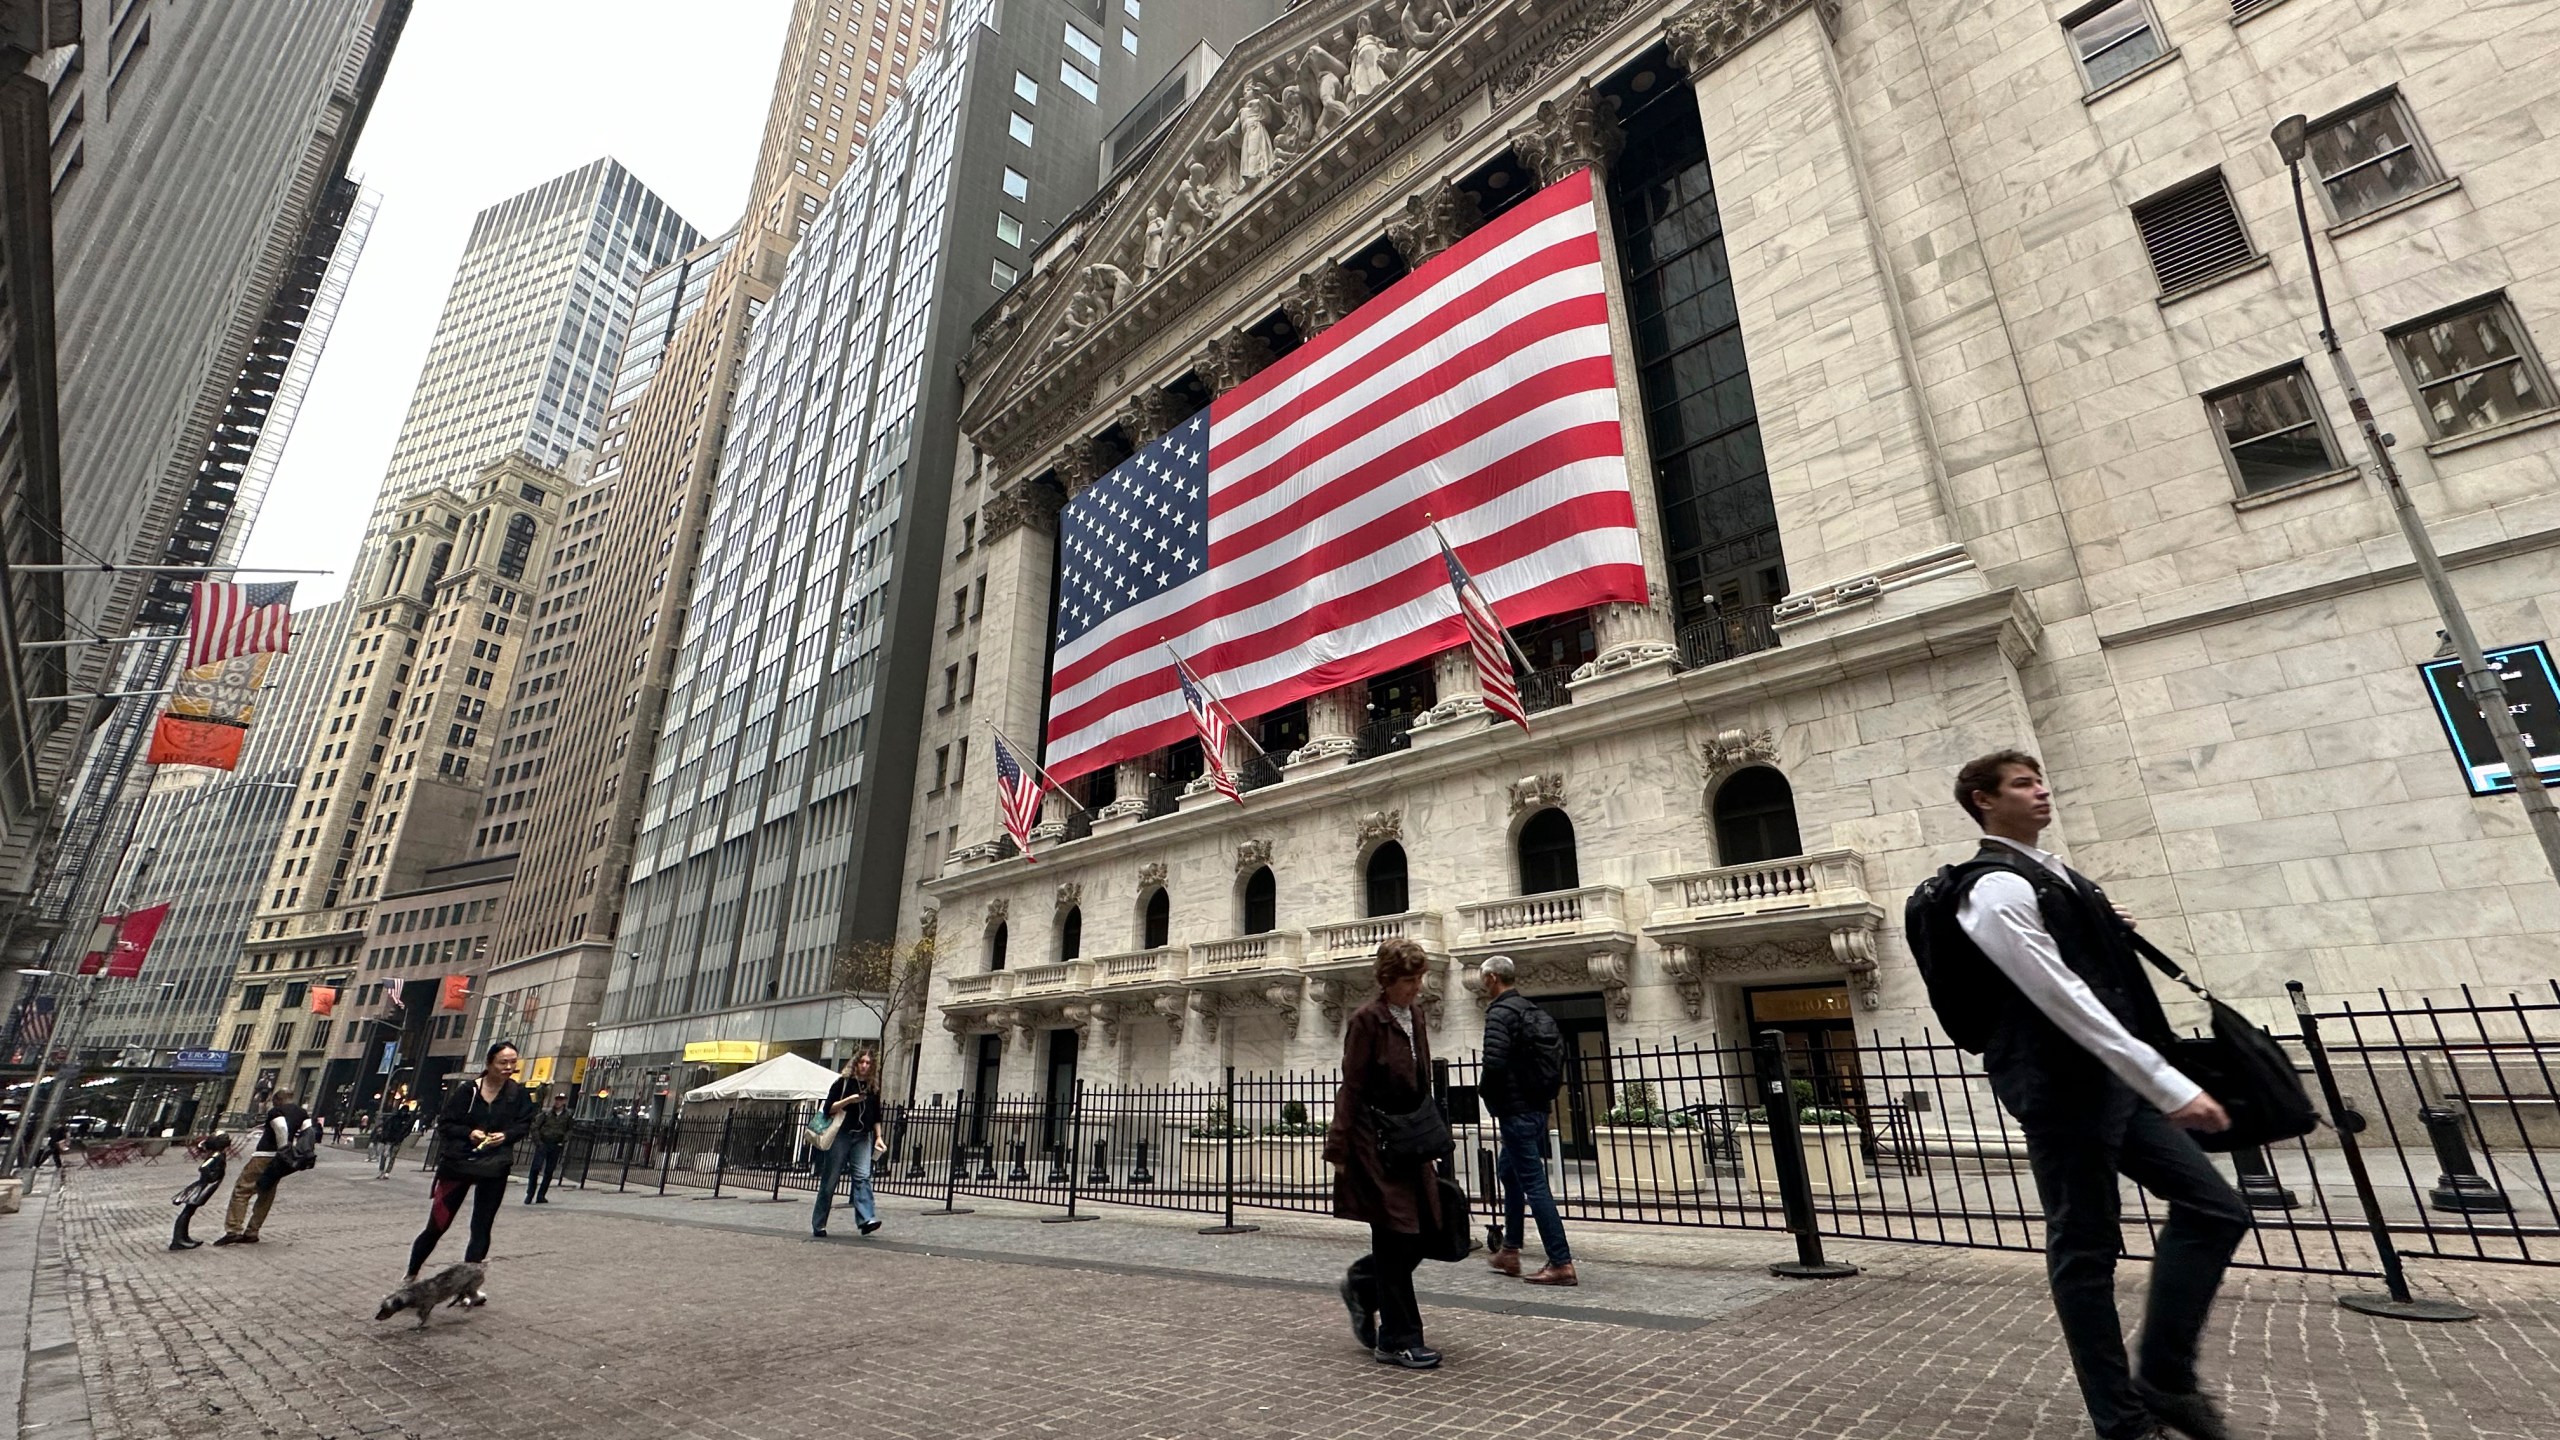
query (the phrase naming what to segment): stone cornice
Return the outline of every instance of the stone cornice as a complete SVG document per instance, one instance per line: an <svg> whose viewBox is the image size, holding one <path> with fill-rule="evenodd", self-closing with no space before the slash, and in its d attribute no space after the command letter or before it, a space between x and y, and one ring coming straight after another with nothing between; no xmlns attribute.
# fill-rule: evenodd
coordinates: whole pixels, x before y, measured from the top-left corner
<svg viewBox="0 0 2560 1440"><path fill-rule="evenodd" d="M2015 588L1981 593L1800 644L1790 643L1724 663L1672 674L1598 702L1540 712L1537 743L1556 750L1623 732L1695 718L1712 735L1732 725L1743 708L1761 700L1798 693L1902 665L1995 648L2014 666L2034 654L2042 628L2022 593ZM1376 811L1399 791L1440 783L1488 768L1509 732L1485 732L1295 778L1253 792L1247 810L1283 806L1299 816L1336 807ZM1235 834L1238 815L1222 804L1189 807L1167 816L1066 843L1042 855L1042 871L1025 876L1009 863L985 866L925 881L920 890L946 904L961 897L1013 890L1027 878L1050 884L1058 874L1117 863Z"/></svg>

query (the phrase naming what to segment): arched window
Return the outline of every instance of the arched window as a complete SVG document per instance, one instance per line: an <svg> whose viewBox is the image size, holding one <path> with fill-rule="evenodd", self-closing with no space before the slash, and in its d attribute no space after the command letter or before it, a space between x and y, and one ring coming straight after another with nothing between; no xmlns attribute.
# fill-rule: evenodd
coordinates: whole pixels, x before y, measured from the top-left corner
<svg viewBox="0 0 2560 1440"><path fill-rule="evenodd" d="M1081 908L1070 906L1062 920L1060 929L1058 958L1061 962L1074 960L1080 957L1081 939Z"/></svg>
<svg viewBox="0 0 2560 1440"><path fill-rule="evenodd" d="M503 578L514 580L522 578L531 551L537 526L532 516L519 514L510 520L498 562L498 568Z"/></svg>
<svg viewBox="0 0 2560 1440"><path fill-rule="evenodd" d="M1160 886L1151 892L1144 907L1142 949L1156 949L1169 945L1169 896Z"/></svg>
<svg viewBox="0 0 2560 1440"><path fill-rule="evenodd" d="M1400 843L1390 840L1379 845L1370 855L1365 870L1366 892L1366 914L1372 917L1400 914L1410 909L1406 853Z"/></svg>
<svg viewBox="0 0 2560 1440"><path fill-rule="evenodd" d="M987 970L991 972L1003 970L1006 966L1009 926L1000 922L989 933Z"/></svg>
<svg viewBox="0 0 2560 1440"><path fill-rule="evenodd" d="M1791 787L1780 772L1765 766L1751 766L1729 777L1717 790L1712 805L1719 863L1727 866L1753 863L1803 854Z"/></svg>
<svg viewBox="0 0 2560 1440"><path fill-rule="evenodd" d="M1536 894L1580 888L1574 829L1562 809L1550 808L1538 812L1523 826L1517 841L1521 894Z"/></svg>
<svg viewBox="0 0 2560 1440"><path fill-rule="evenodd" d="M1276 882L1269 866L1257 869L1246 882L1243 893L1243 934L1267 933L1276 929Z"/></svg>

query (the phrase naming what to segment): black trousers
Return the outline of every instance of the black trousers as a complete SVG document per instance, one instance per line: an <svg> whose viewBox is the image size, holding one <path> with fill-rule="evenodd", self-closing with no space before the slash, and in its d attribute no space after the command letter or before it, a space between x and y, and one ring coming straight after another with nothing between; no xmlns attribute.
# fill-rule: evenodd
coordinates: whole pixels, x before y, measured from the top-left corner
<svg viewBox="0 0 2560 1440"><path fill-rule="evenodd" d="M536 1144L528 1177L527 1202L539 1199L547 1199L547 1193L562 1167L565 1145L552 1145Z"/></svg>
<svg viewBox="0 0 2560 1440"><path fill-rule="evenodd" d="M2251 1226L2250 1212L2237 1190L2216 1171L2195 1140L2147 1104L2135 1102L2119 1138L2109 1140L2103 1127L2025 1126L2026 1145L2047 1221L2048 1272L2055 1306L2088 1412L2100 1435L2111 1438L2143 1434L2149 1417L2132 1389L2132 1375L2173 1394L2194 1391L2200 1334L2230 1258ZM2136 1365L2129 1368L2113 1282L2121 1244L2119 1175L2167 1202L2167 1216L2157 1239Z"/></svg>
<svg viewBox="0 0 2560 1440"><path fill-rule="evenodd" d="M1356 1297L1379 1316L1378 1345L1381 1350L1401 1350L1424 1344L1422 1324L1412 1278L1422 1259L1422 1237L1372 1225L1372 1251L1354 1262L1349 1270Z"/></svg>
<svg viewBox="0 0 2560 1440"><path fill-rule="evenodd" d="M172 1245L181 1244L190 1240L189 1227L194 1217L212 1197L208 1194L207 1199L194 1202L180 1208L174 1222L172 1237Z"/></svg>
<svg viewBox="0 0 2560 1440"><path fill-rule="evenodd" d="M494 1221L503 1206L510 1179L505 1175L481 1178L451 1176L439 1173L432 1184L430 1218L413 1243L407 1273L417 1275L458 1213L465 1192L471 1193L472 1205L469 1238L464 1259L473 1264L485 1259L491 1247Z"/></svg>

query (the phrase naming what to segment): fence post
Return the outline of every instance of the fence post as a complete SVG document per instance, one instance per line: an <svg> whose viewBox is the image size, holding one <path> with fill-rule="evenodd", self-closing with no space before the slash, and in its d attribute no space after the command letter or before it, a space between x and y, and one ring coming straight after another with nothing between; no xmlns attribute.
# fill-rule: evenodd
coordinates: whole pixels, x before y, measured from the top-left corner
<svg viewBox="0 0 2560 1440"><path fill-rule="evenodd" d="M621 1147L624 1151L621 1173L617 1186L617 1194L627 1193L629 1177L637 1148L634 1135L626 1130L620 1137Z"/></svg>
<svg viewBox="0 0 2560 1440"><path fill-rule="evenodd" d="M940 1216L973 1214L971 1207L956 1207L956 1188L961 1168L965 1162L961 1141L961 1118L967 1109L967 1091L954 1092L954 1103L951 1113L951 1136L946 1174L946 1192L944 1204L940 1208L917 1212L922 1216Z"/></svg>
<svg viewBox="0 0 2560 1440"><path fill-rule="evenodd" d="M1236 1167L1235 1162L1235 1145L1238 1126L1235 1109L1235 1073L1232 1064L1224 1070L1224 1122L1223 1126L1224 1194L1223 1221L1220 1225L1202 1228L1198 1233L1205 1235L1228 1235L1257 1232L1259 1225L1239 1225L1235 1218Z"/></svg>
<svg viewBox="0 0 2560 1440"><path fill-rule="evenodd" d="M1769 1265L1770 1274L1782 1278L1828 1279L1857 1275L1859 1268L1825 1258L1801 1144L1801 1136L1782 1033L1774 1029L1761 1031L1758 1037L1758 1068L1773 1165L1777 1174L1787 1228L1796 1236L1797 1259Z"/></svg>
<svg viewBox="0 0 2560 1440"><path fill-rule="evenodd" d="M1081 1138L1082 1106L1086 1083L1079 1077L1074 1083L1063 1151L1068 1190L1067 1210L1063 1216L1043 1217L1041 1223L1047 1224L1087 1222L1099 1217L1078 1213L1077 1157Z"/></svg>
<svg viewBox="0 0 2560 1440"><path fill-rule="evenodd" d="M2415 1321L2451 1322L2477 1319L2477 1313L2451 1301L2413 1296L2356 1138L2366 1123L2362 1115L2346 1106L2301 982L2288 980L2286 988L2296 1014L2300 1034L2316 1074L2356 1192L2368 1222L2388 1290L2387 1295L2349 1294L2339 1296L2340 1306L2360 1313Z"/></svg>
<svg viewBox="0 0 2560 1440"><path fill-rule="evenodd" d="M659 1195L664 1196L668 1184L676 1140L680 1138L680 1127L671 1124L667 1132L660 1136L660 1150L661 1173L659 1181Z"/></svg>
<svg viewBox="0 0 2560 1440"><path fill-rule="evenodd" d="M711 1198L720 1198L726 1170L727 1152L731 1142L735 1109L724 1115L723 1124L717 1144L715 1167L715 1181Z"/></svg>
<svg viewBox="0 0 2560 1440"><path fill-rule="evenodd" d="M581 1172L578 1182L579 1188L583 1191L588 1187L588 1179L592 1169L592 1161L597 1137L594 1129L590 1128L585 1138L587 1142L581 1154Z"/></svg>

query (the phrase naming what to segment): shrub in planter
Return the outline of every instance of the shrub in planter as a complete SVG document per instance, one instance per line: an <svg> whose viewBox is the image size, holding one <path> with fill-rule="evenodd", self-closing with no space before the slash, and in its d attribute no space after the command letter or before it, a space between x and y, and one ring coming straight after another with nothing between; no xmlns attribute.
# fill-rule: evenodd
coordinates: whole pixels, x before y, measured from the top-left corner
<svg viewBox="0 0 2560 1440"><path fill-rule="evenodd" d="M1856 1116L1844 1109L1814 1105L1814 1087L1810 1081L1799 1079L1790 1082L1790 1098L1798 1122L1799 1146L1812 1193L1819 1195L1855 1195L1868 1188ZM1746 1111L1740 1128L1747 1178L1754 1187L1773 1194L1779 1190L1773 1138L1765 1106Z"/></svg>
<svg viewBox="0 0 2560 1440"><path fill-rule="evenodd" d="M1308 1188L1324 1185L1331 1177L1321 1155L1328 1126L1313 1122L1304 1103L1294 1100L1283 1103L1280 1120L1264 1125L1252 1148L1254 1178L1267 1187Z"/></svg>
<svg viewBox="0 0 2560 1440"><path fill-rule="evenodd" d="M1709 1162L1696 1114L1662 1106L1650 1082L1631 1082L1619 1088L1616 1101L1593 1130L1601 1191L1624 1196L1674 1195L1693 1193L1708 1186Z"/></svg>

